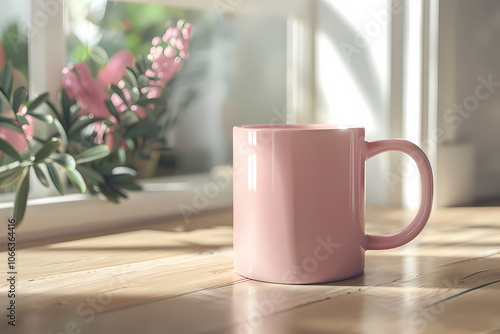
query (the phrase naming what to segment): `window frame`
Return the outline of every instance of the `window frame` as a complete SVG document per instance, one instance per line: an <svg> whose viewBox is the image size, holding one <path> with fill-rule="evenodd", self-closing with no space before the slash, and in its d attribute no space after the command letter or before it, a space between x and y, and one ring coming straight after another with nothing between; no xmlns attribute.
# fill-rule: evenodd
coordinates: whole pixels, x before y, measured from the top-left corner
<svg viewBox="0 0 500 334"><path fill-rule="evenodd" d="M215 10L215 4L222 2L230 6L226 13L261 13L287 18L287 82L286 93L287 123L317 123L315 99L315 43L317 7L318 0L159 0L113 0L119 2L128 2L163 5L202 10ZM419 38L410 42L418 44L416 58L422 69L420 80L421 89L416 93L419 100L420 140L436 171L436 159L440 147L433 136L440 126L441 112L436 108L443 103L437 92L446 91L438 81L438 68L442 55L438 59L439 1L419 0L421 14L417 20L409 21L407 15L394 16L391 25L391 106L390 137L405 137L404 102L409 96L403 84L406 80L403 67L409 65L406 61L404 32L412 22L420 26ZM21 233L32 239L49 235L90 231L102 226L114 226L181 215L180 210L157 211L156 205L161 205L161 201L151 200L151 193L147 191L133 193L130 199L121 203L120 208L130 208L134 210L119 210L111 203L103 203L88 195L68 195L64 197L47 197L54 192L43 187L32 177L32 191L27 214ZM31 23L37 27L37 33L29 39L29 90L31 97L47 90L55 98L61 82L61 70L66 64L64 27L64 0L31 0ZM141 181L147 186L180 182L191 185L181 191L173 189L154 192L157 198L171 198L173 206L192 201L194 188L202 189L211 180L209 173L202 175L182 175L172 178L160 178ZM232 201L232 185L220 189L221 199L212 201L198 212L231 207ZM405 186L415 180L403 177L396 191L392 191L388 204L411 207L416 204L404 201ZM60 5L45 24L36 26L38 16L48 2ZM9 217L12 202L0 203L0 216ZM74 212L91 212L95 210L103 210L99 219L82 215L75 216ZM400 163L391 160L389 167L391 173L399 175L401 171ZM400 5L407 6L409 0L388 0L388 6ZM64 216L57 214L62 206L70 207L72 211ZM205 184L199 183L205 176Z"/></svg>
<svg viewBox="0 0 500 334"><path fill-rule="evenodd" d="M139 192L129 192L130 198L122 202L118 207L111 203L101 201L87 194L73 194L54 197L55 191L45 188L35 178L31 178L31 189L27 212L23 226L18 232L25 239L36 239L50 236L88 232L98 229L114 227L182 215L181 205L194 204L195 190L203 191L204 187L214 183L214 177L211 173L148 179L140 181L146 190ZM280 17L287 17L287 80L286 95L287 121L291 123L307 123L314 122L314 32L315 0L255 0L251 1L233 0L112 0L118 2L127 2L164 5L199 10L216 10L216 5L221 2L227 4L227 13L245 13L254 14L263 13ZM29 63L29 92L32 97L44 92L49 92L52 100L56 98L62 79L61 71L66 65L66 47L64 29L65 0L30 0L30 25L37 30L29 39L28 55ZM209 200L207 205L192 212L196 215L206 211L228 208L232 205L232 183L220 187L218 196ZM12 202L0 203L0 215L8 217L13 206ZM186 186L181 189L175 189L167 185L181 183ZM46 8L48 3L57 5L49 13ZM163 190L152 191L148 190L161 185L165 186ZM164 204L168 198L168 205Z"/></svg>

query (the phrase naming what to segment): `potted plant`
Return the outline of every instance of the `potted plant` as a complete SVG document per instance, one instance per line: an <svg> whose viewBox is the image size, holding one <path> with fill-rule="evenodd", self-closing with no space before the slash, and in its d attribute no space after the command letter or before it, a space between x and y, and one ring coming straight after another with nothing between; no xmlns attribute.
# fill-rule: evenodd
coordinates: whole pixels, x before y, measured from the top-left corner
<svg viewBox="0 0 500 334"><path fill-rule="evenodd" d="M168 110L166 84L182 67L183 61L188 57L189 43L192 33L192 25L180 19L176 26L168 28L163 36L154 37L149 55L136 57L124 49L112 56L106 66L100 69L97 78L92 77L89 67L85 63L69 64L63 71L63 87L58 95L58 106L53 104L46 92L29 101L24 85L13 90L12 66L8 61L0 72L0 100L2 104L0 118L0 187L13 187L16 194L12 216L18 224L22 221L26 209L31 173L47 188L51 183L59 194L64 194L64 182L60 178L60 171L82 193L89 192L117 203L122 198L127 198L126 190L141 190L135 182L138 168L143 176L147 175L142 170L144 161L152 161L159 150L168 149L162 136L171 120ZM55 128L54 134L45 138L35 137L33 129L33 119L39 119L43 125ZM44 104L48 109L49 113L39 113L39 109ZM21 150L18 142L26 143Z"/></svg>

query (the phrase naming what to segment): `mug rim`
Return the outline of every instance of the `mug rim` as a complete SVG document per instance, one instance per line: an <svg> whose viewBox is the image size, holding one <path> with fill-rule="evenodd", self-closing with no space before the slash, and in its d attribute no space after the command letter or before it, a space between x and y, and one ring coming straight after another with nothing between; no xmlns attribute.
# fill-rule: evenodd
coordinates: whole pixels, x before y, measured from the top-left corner
<svg viewBox="0 0 500 334"><path fill-rule="evenodd" d="M353 130L357 129L362 130L366 129L362 126L356 125L332 124L246 124L242 125L237 125L232 128L239 129L257 131L264 131L268 130L277 131L304 131L331 130Z"/></svg>

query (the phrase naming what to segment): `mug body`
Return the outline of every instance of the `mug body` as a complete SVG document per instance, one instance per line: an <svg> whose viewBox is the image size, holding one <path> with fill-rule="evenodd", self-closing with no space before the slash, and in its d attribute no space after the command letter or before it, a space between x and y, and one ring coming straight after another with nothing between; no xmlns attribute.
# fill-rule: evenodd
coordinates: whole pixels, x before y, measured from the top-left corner
<svg viewBox="0 0 500 334"><path fill-rule="evenodd" d="M364 231L364 184L366 152L366 142L364 138L364 129L360 127L341 127L330 125L250 125L234 127L233 132L233 188L234 261L235 271L245 277L268 282L300 284L327 282L351 277L363 272L366 237Z"/></svg>

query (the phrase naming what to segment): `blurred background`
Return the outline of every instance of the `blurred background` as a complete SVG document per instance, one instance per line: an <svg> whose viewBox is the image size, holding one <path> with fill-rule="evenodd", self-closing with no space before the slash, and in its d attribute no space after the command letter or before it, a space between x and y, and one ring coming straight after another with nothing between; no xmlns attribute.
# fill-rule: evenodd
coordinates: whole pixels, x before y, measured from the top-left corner
<svg viewBox="0 0 500 334"><path fill-rule="evenodd" d="M180 115L178 121L165 138L172 151L161 155L154 176L208 172L215 166L232 163L232 126L238 124L267 123L323 123L358 124L366 127L368 140L404 138L419 144L430 157L436 176L436 201L439 206L494 205L500 203L500 92L500 1L432 0L339 0L250 1L152 0L130 1L83 0L43 1L19 0L0 3L0 64L10 58L16 70L15 79L19 82L26 82L32 95L45 91L53 92L61 86L61 69L69 62L86 62L94 73L118 50L127 49L136 55L148 52L152 38L165 31L165 27L183 17L193 25L194 32L190 45L190 55L181 71L168 83L170 112ZM371 204L415 207L418 203L418 174L413 163L396 153L388 153L371 159L367 164L367 202Z"/></svg>

